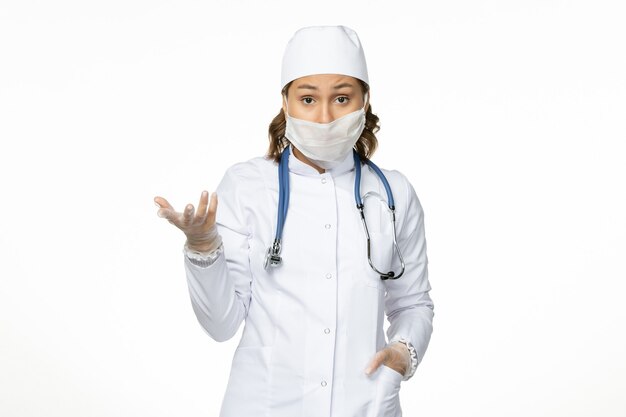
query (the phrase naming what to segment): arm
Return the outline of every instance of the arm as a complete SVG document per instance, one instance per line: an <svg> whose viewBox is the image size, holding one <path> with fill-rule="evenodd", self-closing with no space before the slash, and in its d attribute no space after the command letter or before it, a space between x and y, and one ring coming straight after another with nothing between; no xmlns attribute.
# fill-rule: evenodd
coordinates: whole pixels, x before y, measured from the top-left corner
<svg viewBox="0 0 626 417"><path fill-rule="evenodd" d="M390 325L387 331L389 344L396 341L405 341L413 357L413 365L405 376L404 380L410 379L414 373L418 363L422 360L428 346L433 328L432 323L434 315L434 305L429 295L431 288L428 278L427 259L423 209L413 187L404 175L400 174L405 186L406 198L405 211L402 224L398 231L397 242L405 262L405 271L403 276L396 280L388 280L387 287L388 291L385 301L385 310Z"/></svg>
<svg viewBox="0 0 626 417"><path fill-rule="evenodd" d="M201 326L210 337L219 342L232 338L247 315L250 303L252 275L250 269L248 257L248 241L249 231L242 216L241 203L236 192L237 178L231 167L226 173L216 190L219 200L219 207L216 214L216 224L222 239L222 253L209 265L190 258L185 250L184 263L190 297L194 312Z"/></svg>

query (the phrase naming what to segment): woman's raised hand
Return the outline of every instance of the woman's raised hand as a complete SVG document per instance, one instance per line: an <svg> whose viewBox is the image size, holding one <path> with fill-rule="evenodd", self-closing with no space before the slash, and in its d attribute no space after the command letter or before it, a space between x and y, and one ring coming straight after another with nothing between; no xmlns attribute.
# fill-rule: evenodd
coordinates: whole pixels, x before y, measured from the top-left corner
<svg viewBox="0 0 626 417"><path fill-rule="evenodd" d="M215 224L216 214L218 201L216 192L212 193L209 205L209 195L208 191L203 191L198 206L198 210L194 212L194 207L191 203L186 206L184 212L176 212L166 199L159 196L154 197L155 204L159 207L158 216L166 219L184 232L187 238L187 247L192 250L205 253L210 252L218 248L222 241Z"/></svg>

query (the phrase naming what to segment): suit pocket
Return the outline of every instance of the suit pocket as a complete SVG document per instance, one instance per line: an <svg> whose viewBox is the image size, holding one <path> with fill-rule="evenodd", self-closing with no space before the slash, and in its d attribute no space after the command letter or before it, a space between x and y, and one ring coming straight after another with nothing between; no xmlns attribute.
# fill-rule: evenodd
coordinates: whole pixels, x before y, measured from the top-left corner
<svg viewBox="0 0 626 417"><path fill-rule="evenodd" d="M233 358L232 366L220 414L222 416L265 416L267 412L269 396L269 365L272 346L246 346L236 348Z"/></svg>
<svg viewBox="0 0 626 417"><path fill-rule="evenodd" d="M377 372L377 379L375 395L372 412L367 417L401 417L402 415L399 399L399 391L403 377L400 373L385 365L381 364Z"/></svg>

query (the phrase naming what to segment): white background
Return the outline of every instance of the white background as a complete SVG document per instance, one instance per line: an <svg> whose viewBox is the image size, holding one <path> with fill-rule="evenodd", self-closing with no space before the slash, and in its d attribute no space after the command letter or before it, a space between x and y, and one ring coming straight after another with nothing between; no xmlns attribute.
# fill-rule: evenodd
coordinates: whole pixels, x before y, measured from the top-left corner
<svg viewBox="0 0 626 417"><path fill-rule="evenodd" d="M626 311L623 300L626 287L626 231L625 162L626 68L624 10L618 1L526 1L346 2L131 0L45 2L17 0L0 2L0 416L217 416L241 329L233 339L219 344L204 334L192 311L183 269L183 233L156 215L153 196L164 195L177 208L196 202L202 189L213 191L228 166L265 153L268 125L280 108L280 65L285 44L300 26L341 23L358 31L369 67L372 109L381 118L380 147L373 160L383 168L398 169L410 177L424 208L435 319L431 344L414 378L403 383L400 395L405 416L593 416L626 416Z"/></svg>

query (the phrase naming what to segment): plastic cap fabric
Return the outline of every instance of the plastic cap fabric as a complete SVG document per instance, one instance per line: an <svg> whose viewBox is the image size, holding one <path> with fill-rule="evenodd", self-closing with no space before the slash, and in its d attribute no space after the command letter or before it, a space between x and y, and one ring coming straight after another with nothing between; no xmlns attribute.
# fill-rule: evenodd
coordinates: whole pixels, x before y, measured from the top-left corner
<svg viewBox="0 0 626 417"><path fill-rule="evenodd" d="M335 26L309 26L297 30L288 43L283 55L281 77L281 89L292 80L305 76L316 74L341 74L351 76L361 80L369 84L367 68L364 52L357 33L353 29L340 25Z"/></svg>

